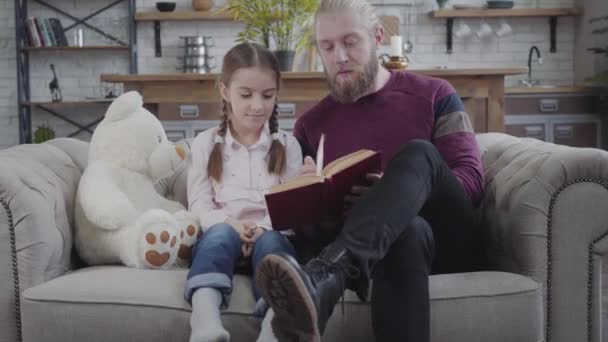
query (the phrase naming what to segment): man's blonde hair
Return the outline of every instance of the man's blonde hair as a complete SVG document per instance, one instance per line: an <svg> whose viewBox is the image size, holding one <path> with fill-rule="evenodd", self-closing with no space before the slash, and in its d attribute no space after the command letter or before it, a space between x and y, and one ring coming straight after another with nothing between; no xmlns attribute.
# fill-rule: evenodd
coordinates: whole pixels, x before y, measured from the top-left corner
<svg viewBox="0 0 608 342"><path fill-rule="evenodd" d="M366 0L321 0L315 15L315 27L319 16L326 13L350 10L354 11L355 13L359 13L366 22L368 29L373 32L380 24L379 20L372 5Z"/></svg>

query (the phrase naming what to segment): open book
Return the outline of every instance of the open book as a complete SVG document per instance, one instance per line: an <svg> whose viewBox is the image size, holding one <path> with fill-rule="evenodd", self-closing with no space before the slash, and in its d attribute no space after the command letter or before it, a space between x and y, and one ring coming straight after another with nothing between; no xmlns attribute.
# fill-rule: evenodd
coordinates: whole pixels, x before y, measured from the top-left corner
<svg viewBox="0 0 608 342"><path fill-rule="evenodd" d="M302 176L273 187L265 197L273 229L278 230L290 229L302 224L313 224L328 220L341 220L344 209L344 197L351 192L352 185L367 185L366 174L371 173L379 173L381 169L381 156L379 152L368 150L359 150L335 160L323 168L323 146L324 138L322 135L317 152L317 175Z"/></svg>

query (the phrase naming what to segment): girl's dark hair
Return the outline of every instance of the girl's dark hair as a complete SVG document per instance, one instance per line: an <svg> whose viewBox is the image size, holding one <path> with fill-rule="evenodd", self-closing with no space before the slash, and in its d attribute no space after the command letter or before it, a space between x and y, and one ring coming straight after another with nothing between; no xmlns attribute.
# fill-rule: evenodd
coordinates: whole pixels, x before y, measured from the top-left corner
<svg viewBox="0 0 608 342"><path fill-rule="evenodd" d="M231 48L223 58L223 63L219 81L227 87L229 87L232 76L236 70L243 68L256 67L272 71L275 74L277 93L280 87L280 80L281 76L279 64L274 54L262 46L257 44L249 43L242 43ZM283 173L286 167L286 147L277 139L272 138L272 143L268 153L268 172L274 174L279 175ZM209 157L207 165L208 177L212 178L219 182L221 181L223 170L223 158L222 154L223 146L223 142L215 142ZM221 124L216 134L224 138L229 127L229 114L231 110L230 104L222 98ZM270 134L278 133L278 115L276 103L269 121Z"/></svg>

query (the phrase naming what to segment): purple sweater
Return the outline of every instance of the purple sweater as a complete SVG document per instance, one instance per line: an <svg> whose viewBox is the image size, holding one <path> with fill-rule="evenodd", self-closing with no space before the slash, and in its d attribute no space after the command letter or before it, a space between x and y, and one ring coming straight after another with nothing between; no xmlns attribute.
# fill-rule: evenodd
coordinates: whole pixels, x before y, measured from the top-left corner
<svg viewBox="0 0 608 342"><path fill-rule="evenodd" d="M391 72L391 77L383 88L350 104L342 104L327 96L297 120L294 130L294 134L301 144L305 155L315 156L321 133L325 133L324 165L342 156L363 148L382 152L383 168L405 143L413 139L422 139L433 143L468 194L473 203L477 205L483 190L483 172L479 150L470 120L457 93L447 81L408 72Z"/></svg>

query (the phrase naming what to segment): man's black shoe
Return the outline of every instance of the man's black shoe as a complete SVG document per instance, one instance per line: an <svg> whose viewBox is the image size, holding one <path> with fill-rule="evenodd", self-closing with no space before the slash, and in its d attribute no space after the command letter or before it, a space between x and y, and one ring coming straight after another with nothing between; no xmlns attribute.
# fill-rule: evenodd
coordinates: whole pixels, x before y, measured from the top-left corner
<svg viewBox="0 0 608 342"><path fill-rule="evenodd" d="M336 304L344 293L346 282L358 278L358 271L352 264L347 251L328 247L320 256L309 261L305 266L301 267L294 258L286 254L272 254L265 257L257 269L256 275L256 284L275 313L272 323L273 330L278 340L282 342L320 342L327 321L331 315Z"/></svg>

